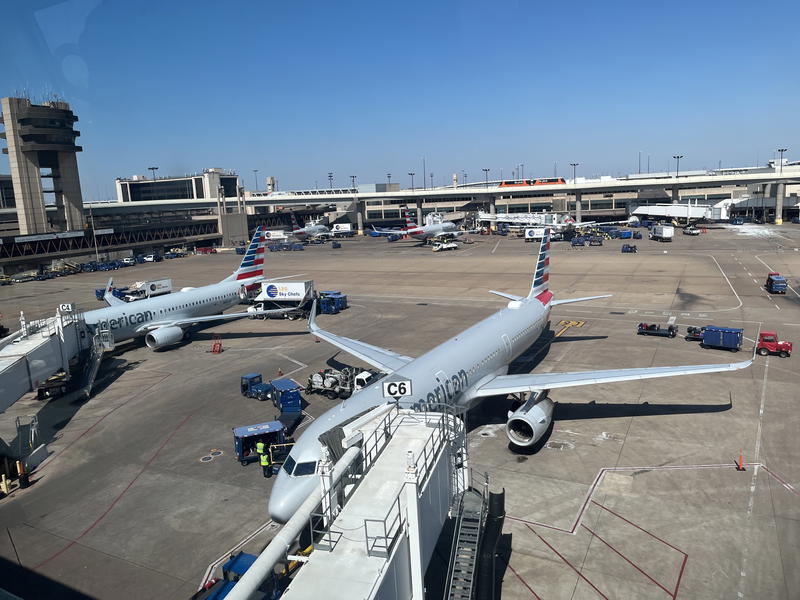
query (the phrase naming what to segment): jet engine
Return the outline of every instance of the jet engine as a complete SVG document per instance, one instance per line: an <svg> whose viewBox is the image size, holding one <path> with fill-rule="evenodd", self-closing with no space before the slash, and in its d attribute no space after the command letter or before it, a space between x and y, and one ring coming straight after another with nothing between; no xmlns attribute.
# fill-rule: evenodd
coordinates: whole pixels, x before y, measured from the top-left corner
<svg viewBox="0 0 800 600"><path fill-rule="evenodd" d="M145 339L146 344L149 348L158 349L164 346L177 343L183 338L184 332L182 328L177 326L169 326L155 329L146 334Z"/></svg>
<svg viewBox="0 0 800 600"><path fill-rule="evenodd" d="M547 431L552 420L554 405L553 401L547 397L547 390L533 392L525 403L514 412L509 411L506 429L508 439L516 446L527 447L534 445Z"/></svg>

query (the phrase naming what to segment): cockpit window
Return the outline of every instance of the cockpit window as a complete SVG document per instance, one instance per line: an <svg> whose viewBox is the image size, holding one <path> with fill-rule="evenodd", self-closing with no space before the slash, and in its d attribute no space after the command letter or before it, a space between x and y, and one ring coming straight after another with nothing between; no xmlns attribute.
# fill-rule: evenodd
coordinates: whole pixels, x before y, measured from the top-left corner
<svg viewBox="0 0 800 600"><path fill-rule="evenodd" d="M293 473L294 476L301 476L312 475L315 473L317 462L313 461L308 462L298 463Z"/></svg>
<svg viewBox="0 0 800 600"><path fill-rule="evenodd" d="M285 461L283 465L283 469L285 470L287 474L291 475L296 463L295 463L294 459L290 456L288 456Z"/></svg>

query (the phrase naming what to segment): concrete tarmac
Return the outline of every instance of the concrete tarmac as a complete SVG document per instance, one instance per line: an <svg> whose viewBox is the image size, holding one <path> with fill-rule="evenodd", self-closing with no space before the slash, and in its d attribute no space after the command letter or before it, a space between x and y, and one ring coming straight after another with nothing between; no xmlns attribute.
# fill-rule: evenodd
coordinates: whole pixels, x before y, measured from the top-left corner
<svg viewBox="0 0 800 600"><path fill-rule="evenodd" d="M550 393L557 405L553 431L530 452L512 453L504 434L507 400L490 399L471 416L470 451L474 469L489 472L494 489L505 488L507 518L500 549L503 598L800 598L796 558L800 549L800 444L797 437L797 355L790 358L758 357L750 369L730 373L562 389ZM304 384L308 375L328 365L360 363L305 333L305 321L242 320L205 328L177 347L156 353L136 342L121 345L104 361L95 395L88 401L42 403L27 397L0 416L5 441L16 416L38 414L51 454L35 475L33 486L0 501L0 520L9 533L0 537L0 557L94 598L188 598L235 547L258 553L276 529L265 512L271 484L254 464L244 467L233 457L232 427L273 419L273 406L239 396L239 375L255 371L274 378L279 370ZM620 254L620 240L578 249L554 242L551 261L551 286L558 299L611 292L612 298L554 308L548 342L537 344L513 366L517 372L573 371L622 367L730 362L746 359L752 341L738 354L705 349L685 340L635 336L637 322L675 322L678 326L715 324L743 328L751 341L760 329L777 329L782 339L800 341L800 247L800 227L786 226L715 227L697 238L679 235L672 244L637 240L638 254ZM315 245L302 252L267 253L267 274L314 279L317 289L340 289L349 295L350 309L318 320L322 327L415 357L504 306L488 289L524 294L530 284L534 245L509 237L474 237L476 243L438 254L409 242L369 238L345 241L341 249ZM60 302L73 302L83 309L95 308L94 288L105 285L106 273L91 273L0 288L0 308L8 325L21 308L31 318L51 314ZM112 273L119 283L171 275L177 288L222 280L239 262L234 254L217 254L142 265ZM769 269L788 275L793 288L786 296L768 296L761 286ZM304 424L332 406L331 400L311 394ZM224 353L210 354L212 334L222 337ZM746 471L734 468L741 451Z"/></svg>

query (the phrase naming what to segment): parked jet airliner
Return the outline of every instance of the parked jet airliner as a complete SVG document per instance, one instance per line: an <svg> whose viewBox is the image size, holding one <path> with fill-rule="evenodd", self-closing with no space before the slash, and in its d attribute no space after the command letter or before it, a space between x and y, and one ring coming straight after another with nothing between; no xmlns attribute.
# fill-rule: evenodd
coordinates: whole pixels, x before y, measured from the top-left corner
<svg viewBox="0 0 800 600"><path fill-rule="evenodd" d="M321 238L329 238L334 236L327 226L319 224L308 224L301 229L299 226L295 215L293 211L291 214L292 226L292 233L298 240Z"/></svg>
<svg viewBox="0 0 800 600"><path fill-rule="evenodd" d="M426 242L429 240L440 241L454 238L470 232L459 230L453 222L443 222L420 226L414 222L411 211L406 210L404 214L406 224L405 228L397 230L378 229L373 226L374 231L383 235L407 235L419 241Z"/></svg>
<svg viewBox="0 0 800 600"><path fill-rule="evenodd" d="M312 313L308 327L315 336L388 373L386 377L356 393L344 403L328 411L309 425L292 449L274 484L269 501L269 514L277 522L286 522L320 482L315 472L322 453L318 435L364 411L384 403L397 400L408 404L445 403L469 407L486 397L503 396L514 393L531 393L528 401L508 418L507 437L517 446L526 447L535 444L547 431L552 419L554 404L547 396L550 389L663 377L732 371L749 367L753 359L735 363L618 369L577 372L507 375L509 364L534 343L548 326L551 308L560 304L603 298L609 295L562 300L555 300L549 289L549 264L550 230L546 229L540 246L530 291L525 297L495 291L491 292L510 300L506 307L415 359L356 340L336 335L318 328Z"/></svg>
<svg viewBox="0 0 800 600"><path fill-rule="evenodd" d="M115 342L143 336L148 347L156 349L179 342L184 336L186 328L198 323L252 316L246 312L218 314L236 305L247 295L248 290L254 288L263 280L264 240L260 225L256 230L238 269L221 282L196 288L185 288L179 292L133 302L126 302L111 295L113 280L109 280L104 298L110 306L84 313L85 323L95 329L102 327L109 329ZM263 314L286 312L282 309L257 312Z"/></svg>

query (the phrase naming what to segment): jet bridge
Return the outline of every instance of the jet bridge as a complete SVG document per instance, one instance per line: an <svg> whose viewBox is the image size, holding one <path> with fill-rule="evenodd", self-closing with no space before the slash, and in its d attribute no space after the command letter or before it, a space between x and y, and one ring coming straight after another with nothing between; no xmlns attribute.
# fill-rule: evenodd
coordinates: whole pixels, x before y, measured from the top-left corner
<svg viewBox="0 0 800 600"><path fill-rule="evenodd" d="M4 411L26 393L36 390L41 384L58 371L70 372L70 361L83 352L88 351L93 361L99 362L92 351L93 343L93 333L88 329L81 313L74 313L66 309L57 311L56 316L39 320L27 321L24 314L20 314L20 329L0 341L0 412Z"/></svg>
<svg viewBox="0 0 800 600"><path fill-rule="evenodd" d="M251 598L278 560L298 560L303 563L281 596L286 599L303 598L424 599L424 576L446 519L458 510L463 492L469 488L470 475L466 452L466 435L463 419L449 407L419 411L391 404L380 406L342 426L339 442L346 450L334 464L327 450L319 467L320 485L278 534L227 597L232 600ZM290 542L304 526L310 530L314 551L307 557L286 556Z"/></svg>

